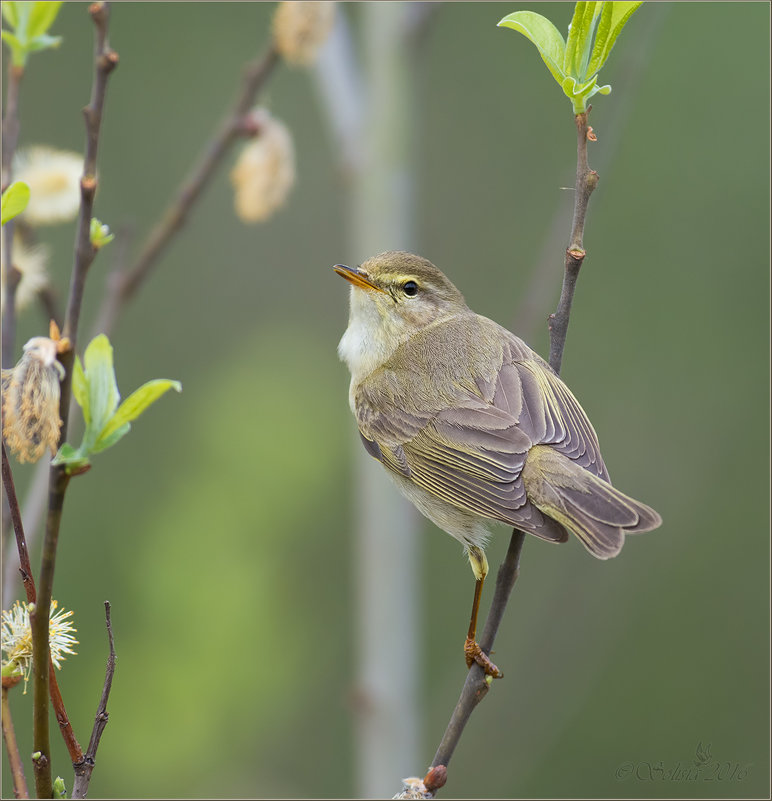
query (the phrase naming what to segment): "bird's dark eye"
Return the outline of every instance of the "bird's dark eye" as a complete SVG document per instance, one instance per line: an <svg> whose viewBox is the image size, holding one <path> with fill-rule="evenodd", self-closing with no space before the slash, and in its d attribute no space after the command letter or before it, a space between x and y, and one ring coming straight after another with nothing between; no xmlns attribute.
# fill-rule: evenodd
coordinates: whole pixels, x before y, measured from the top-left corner
<svg viewBox="0 0 772 801"><path fill-rule="evenodd" d="M403 284L402 288L405 295L411 297L415 296L418 292L418 286L415 281L409 280Z"/></svg>

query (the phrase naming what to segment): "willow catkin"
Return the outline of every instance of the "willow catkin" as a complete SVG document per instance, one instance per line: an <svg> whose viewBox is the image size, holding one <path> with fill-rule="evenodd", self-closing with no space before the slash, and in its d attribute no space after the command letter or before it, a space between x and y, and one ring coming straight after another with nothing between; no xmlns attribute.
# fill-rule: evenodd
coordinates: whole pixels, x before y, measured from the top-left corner
<svg viewBox="0 0 772 801"><path fill-rule="evenodd" d="M31 146L17 153L14 165L14 175L16 179L29 185L30 191L30 199L23 213L23 219L32 226L54 224L74 219L80 206L80 180L83 173L83 155L68 151L61 151L45 146Z"/></svg>
<svg viewBox="0 0 772 801"><path fill-rule="evenodd" d="M12 263L21 275L15 294L15 306L18 311L27 307L37 296L39 292L49 285L47 266L50 252L48 246L41 244L30 246L26 245L16 229L13 238ZM5 272L2 277L2 297L0 301L0 309L5 313L7 289L5 281L6 277ZM0 238L5 239L5 227Z"/></svg>
<svg viewBox="0 0 772 801"><path fill-rule="evenodd" d="M276 49L288 63L301 66L308 66L314 62L319 49L329 35L334 18L335 2L306 2L302 0L279 3L273 22L273 32Z"/></svg>
<svg viewBox="0 0 772 801"><path fill-rule="evenodd" d="M243 222L259 222L267 219L284 204L295 179L294 148L290 132L284 124L270 115L266 109L256 109L251 115L258 130L257 136L245 145L230 175L235 192L234 202L237 215Z"/></svg>
<svg viewBox="0 0 772 801"><path fill-rule="evenodd" d="M14 368L2 371L2 390L3 436L9 448L21 462L36 462L48 448L53 455L56 451L62 422L59 415L60 383L65 371L57 359L57 342L45 337L36 337L26 343L22 357Z"/></svg>

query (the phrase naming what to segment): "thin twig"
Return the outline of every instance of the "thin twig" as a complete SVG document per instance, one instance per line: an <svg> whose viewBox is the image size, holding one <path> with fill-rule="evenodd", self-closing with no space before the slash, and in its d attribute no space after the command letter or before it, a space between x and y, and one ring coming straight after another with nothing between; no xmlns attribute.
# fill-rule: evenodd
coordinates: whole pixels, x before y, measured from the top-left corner
<svg viewBox="0 0 772 801"><path fill-rule="evenodd" d="M11 181L13 160L17 146L20 126L19 109L19 92L21 80L24 74L24 66L11 65L8 71L8 84L6 94L6 106L3 118L2 157L2 189L5 190Z"/></svg>
<svg viewBox="0 0 772 801"><path fill-rule="evenodd" d="M160 221L148 237L136 261L127 272L113 272L97 317L96 331L109 335L126 303L132 298L150 274L160 256L178 230L184 225L190 212L232 145L239 137L243 129L243 118L250 110L256 101L258 94L281 59L272 42L263 56L246 66L242 90L232 108L226 115L215 134L204 150L163 214Z"/></svg>
<svg viewBox="0 0 772 801"><path fill-rule="evenodd" d="M96 28L95 55L95 69L90 102L83 110L86 127L86 144L83 174L80 181L81 201L77 228L74 261L62 334L71 342L71 349L59 358L66 372L62 385L60 410L62 420L61 441L66 439L70 401L71 371L76 347L80 316L88 271L95 258L96 250L91 242L90 231L94 200L97 187L97 160L99 139L108 79L118 63L118 54L110 48L108 40L109 4L105 2L90 4L89 11Z"/></svg>
<svg viewBox="0 0 772 801"><path fill-rule="evenodd" d="M19 568L28 603L35 603L36 599L34 580L23 528L21 515L12 474L4 443L2 443L2 480L10 512L10 517L15 535L20 564Z"/></svg>
<svg viewBox="0 0 772 801"><path fill-rule="evenodd" d="M109 3L93 3L87 8L96 28L94 77L90 102L84 110L87 137L83 175L81 179L81 200L76 239L75 254L66 314L62 334L71 342L71 348L59 357L66 373L61 385L60 416L62 420L60 443L66 438L71 392L71 375L86 278L96 253L90 239L90 226L97 183L96 162L108 78L118 62L118 56L110 47L108 41ZM57 466L50 469L47 517L38 590L38 601L31 616L33 648L33 747L38 756L34 761L37 796L43 798L52 796L48 714L49 678L49 619L58 540L65 493L70 478L63 466Z"/></svg>
<svg viewBox="0 0 772 801"><path fill-rule="evenodd" d="M2 448L2 478L17 544L20 565L19 569L22 579L28 604L36 604L36 591L20 511L9 461L3 443ZM58 684L53 663L49 656L49 692L53 708L64 740L73 763L78 765L83 759L82 751L70 723Z"/></svg>
<svg viewBox="0 0 772 801"><path fill-rule="evenodd" d="M16 326L15 296L21 275L12 262L13 241L15 222L11 220L5 225L4 232L2 254L3 283L5 306L2 324L2 367L7 368L12 366L13 360ZM24 74L24 67L11 65L8 71L8 82L6 94L6 104L2 127L2 191L12 182L13 172L13 161L17 145L20 127L19 110L19 93L21 80Z"/></svg>
<svg viewBox="0 0 772 801"><path fill-rule="evenodd" d="M8 687L2 686L2 701L0 713L2 720L2 730L12 774L15 798L29 798L29 793L13 725L8 696Z"/></svg>
<svg viewBox="0 0 772 801"><path fill-rule="evenodd" d="M109 699L116 662L116 658L113 633L111 623L111 608L109 602L105 600L105 609L106 625L109 642L109 653L106 668L105 680L88 748L83 763L75 768L75 775L72 798L85 798L95 763L96 754L102 734L108 722L107 704Z"/></svg>
<svg viewBox="0 0 772 801"><path fill-rule="evenodd" d="M598 181L597 173L589 169L587 161L587 144L588 138L587 113L575 115L577 134L577 166L574 211L570 243L566 252L564 281L557 312L549 317L551 343L550 364L557 374L560 370L573 297L578 273L585 255L583 244L584 225L589 198ZM432 763L432 768L447 766L472 712L487 693L490 681L479 666L473 665L468 674L460 697ZM487 655L491 651L498 628L511 592L519 572L519 562L525 534L514 528L508 551L497 575L496 589L480 643L482 649ZM436 790L427 789L427 797L434 797Z"/></svg>
<svg viewBox="0 0 772 801"><path fill-rule="evenodd" d="M621 91L605 111L603 130L603 148L596 155L597 172L602 173L612 165L619 152L627 121L637 106L638 89L642 80L647 74L645 67L650 56L652 46L671 11L671 3L654 3L638 22L642 27L637 39L630 40L626 49L618 55L615 86L619 85ZM536 326L542 323L544 306L551 301L557 271L553 269L554 243L562 238L565 230L570 224L571 208L568 197L563 196L557 205L551 221L544 235L539 255L531 265L531 275L523 291L519 291L519 303L513 319L512 330L528 343L534 338Z"/></svg>
<svg viewBox="0 0 772 801"><path fill-rule="evenodd" d="M467 675L461 695L431 765L432 768L442 765L447 767L465 726L473 710L486 695L490 686L491 678L485 676L483 669L478 664L473 664ZM519 562L525 534L514 529L507 554L497 574L496 586L492 603L479 644L486 655L490 653L510 595L519 573Z"/></svg>
<svg viewBox="0 0 772 801"><path fill-rule="evenodd" d="M597 172L589 168L587 157L587 143L592 131L587 124L588 112L575 115L575 123L577 131L577 163L573 221L570 242L566 252L563 284L557 310L549 319L550 345L550 365L559 375L561 367L572 302L579 272L586 254L583 244L584 223L589 199L599 180Z"/></svg>
<svg viewBox="0 0 772 801"><path fill-rule="evenodd" d="M16 307L16 293L23 274L12 263L14 220L9 220L4 227L2 242L3 285L4 305L2 321L2 353L1 362L3 368L11 368L14 363L14 356L17 312Z"/></svg>

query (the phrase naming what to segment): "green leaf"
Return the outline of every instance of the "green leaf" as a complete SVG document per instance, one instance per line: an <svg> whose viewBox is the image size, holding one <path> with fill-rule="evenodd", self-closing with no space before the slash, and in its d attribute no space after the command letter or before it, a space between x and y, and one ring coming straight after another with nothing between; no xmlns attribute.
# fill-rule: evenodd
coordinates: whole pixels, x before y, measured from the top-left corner
<svg viewBox="0 0 772 801"><path fill-rule="evenodd" d="M30 39L32 39L46 33L55 20L61 6L63 2L35 2L29 15L27 34Z"/></svg>
<svg viewBox="0 0 772 801"><path fill-rule="evenodd" d="M93 247L98 250L111 242L116 236L111 233L108 225L101 223L101 221L94 217L90 223L90 240Z"/></svg>
<svg viewBox="0 0 772 801"><path fill-rule="evenodd" d="M613 46L622 29L636 9L643 3L639 2L623 2L605 2L598 29L591 57L588 66L588 74L594 74L598 72L607 60Z"/></svg>
<svg viewBox="0 0 772 801"><path fill-rule="evenodd" d="M0 33L3 41L10 47L12 56L12 65L18 67L22 67L26 64L27 52L25 47L15 35L6 30L2 30Z"/></svg>
<svg viewBox="0 0 772 801"><path fill-rule="evenodd" d="M84 435L84 445L89 451L117 408L120 399L113 364L113 349L108 339L103 333L92 340L86 349L84 356L85 371L89 392L89 406L91 421Z"/></svg>
<svg viewBox="0 0 772 801"><path fill-rule="evenodd" d="M53 466L66 465L68 472L81 471L86 467L90 465L89 459L82 454L82 449L76 449L68 443L64 443L59 449L51 463Z"/></svg>
<svg viewBox="0 0 772 801"><path fill-rule="evenodd" d="M68 798L65 783L62 777L57 776L53 783L53 787L54 797L61 798Z"/></svg>
<svg viewBox="0 0 772 801"><path fill-rule="evenodd" d="M178 381L163 379L156 379L148 382L141 386L125 399L100 435L96 445L104 438L109 436L115 431L138 417L151 405L170 389L174 389L178 392L182 392L182 386Z"/></svg>
<svg viewBox="0 0 772 801"><path fill-rule="evenodd" d="M87 381L80 358L76 354L72 375L72 392L76 401L81 408L87 428L90 424L91 418L89 406L89 390Z"/></svg>
<svg viewBox="0 0 772 801"><path fill-rule="evenodd" d="M591 31L592 21L596 11L597 2L576 2L574 14L569 27L563 63L563 70L566 75L571 75L580 80L580 65L583 47Z"/></svg>
<svg viewBox="0 0 772 801"><path fill-rule="evenodd" d="M18 38L12 33L5 29L1 29L0 34L2 40L7 42L9 46L13 49L23 49L22 45ZM5 5L2 6L5 8Z"/></svg>
<svg viewBox="0 0 772 801"><path fill-rule="evenodd" d="M2 16L11 27L15 29L18 23L17 3L13 0L9 0L2 3Z"/></svg>
<svg viewBox="0 0 772 801"><path fill-rule="evenodd" d="M30 197L30 190L27 184L20 181L16 181L9 186L2 194L0 216L2 225L22 212L23 212L27 205Z"/></svg>
<svg viewBox="0 0 772 801"><path fill-rule="evenodd" d="M29 40L26 46L27 53L47 49L58 48L62 41L62 36L50 36L46 34L42 34Z"/></svg>
<svg viewBox="0 0 772 801"><path fill-rule="evenodd" d="M130 431L131 427L130 423L126 423L116 429L112 430L109 435L105 435L104 432L99 437L91 449L90 453L94 454L102 451L110 447L115 444Z"/></svg>
<svg viewBox="0 0 772 801"><path fill-rule="evenodd" d="M577 114L586 112L586 100L600 90L596 86L597 76L582 84L578 83L572 76L568 76L562 83L562 87L564 92L572 101L574 113Z"/></svg>
<svg viewBox="0 0 772 801"><path fill-rule="evenodd" d="M557 82L561 83L565 76L562 67L564 61L565 45L563 38L559 31L550 20L537 13L529 11L519 11L507 15L496 24L500 27L508 27L525 35L537 48L544 62Z"/></svg>

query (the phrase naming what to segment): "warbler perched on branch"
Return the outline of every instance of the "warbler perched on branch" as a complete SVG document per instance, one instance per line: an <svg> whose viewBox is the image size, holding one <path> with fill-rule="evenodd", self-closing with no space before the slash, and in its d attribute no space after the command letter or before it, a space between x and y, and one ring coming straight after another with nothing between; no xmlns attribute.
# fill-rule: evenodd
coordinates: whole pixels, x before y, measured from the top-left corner
<svg viewBox="0 0 772 801"><path fill-rule="evenodd" d="M550 366L516 335L469 309L460 291L428 260L406 252L392 251L373 257L359 267L335 265L334 271L351 283L349 324L337 349L352 373L349 398L365 449L385 467L403 493L428 518L463 544L476 579L472 616L465 646L467 665L476 661L492 676L502 675L475 641L476 621L482 584L489 568L484 552L491 522L499 521L551 542L565 542L572 531L595 557L605 560L620 553L626 533L651 531L662 523L659 513L612 487L595 431L576 398Z"/></svg>

